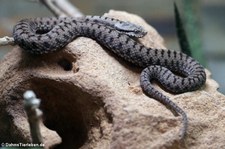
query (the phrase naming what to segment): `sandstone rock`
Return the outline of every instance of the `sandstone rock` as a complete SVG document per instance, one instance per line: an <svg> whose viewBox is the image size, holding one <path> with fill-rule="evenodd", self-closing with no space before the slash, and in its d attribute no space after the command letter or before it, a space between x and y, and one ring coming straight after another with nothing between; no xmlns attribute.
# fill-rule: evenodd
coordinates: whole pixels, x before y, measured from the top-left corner
<svg viewBox="0 0 225 149"><path fill-rule="evenodd" d="M59 144L58 147L65 148L91 148L95 149L120 148L144 149L149 148L180 148L185 147L178 138L179 130L181 126L181 121L180 117L174 117L173 114L157 101L144 95L139 85L139 77L141 69L134 67L117 57L106 49L104 49L92 39L80 37L65 47L62 51L42 56L32 56L27 54L17 47L7 54L0 64L0 142L30 142L30 138L29 127L23 107L23 101L22 96L25 90L32 89L41 100L41 108L43 112L43 125L41 125L42 133L46 148ZM161 90L176 103L187 112L189 120L189 126L185 143L187 148L225 148L225 108L225 97L217 91L218 85L215 81L210 78L210 74L207 70L207 82L200 90L177 95L172 95ZM139 17L125 12L114 11L110 11L107 16L129 21L143 26L149 33L139 41L148 47L164 48L163 40L155 30Z"/></svg>

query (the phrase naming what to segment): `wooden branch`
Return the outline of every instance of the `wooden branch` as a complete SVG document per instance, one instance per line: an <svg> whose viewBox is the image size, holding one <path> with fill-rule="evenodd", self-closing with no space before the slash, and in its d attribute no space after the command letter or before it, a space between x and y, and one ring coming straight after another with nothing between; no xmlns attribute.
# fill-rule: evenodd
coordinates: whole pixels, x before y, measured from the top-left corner
<svg viewBox="0 0 225 149"><path fill-rule="evenodd" d="M33 143L37 143L39 144L43 142L40 130L40 124L42 113L43 112L39 109L40 103L40 99L36 98L36 96L33 91L29 90L24 93L24 104L25 110L27 114L28 118L28 120L30 127L31 134L32 140Z"/></svg>
<svg viewBox="0 0 225 149"><path fill-rule="evenodd" d="M6 36L1 38L0 39L0 46L10 45L14 45L14 39L15 38Z"/></svg>
<svg viewBox="0 0 225 149"><path fill-rule="evenodd" d="M79 9L74 6L67 0L40 0L40 2L44 4L55 16L63 17L67 16L74 17L79 17L83 16L83 13L80 12Z"/></svg>

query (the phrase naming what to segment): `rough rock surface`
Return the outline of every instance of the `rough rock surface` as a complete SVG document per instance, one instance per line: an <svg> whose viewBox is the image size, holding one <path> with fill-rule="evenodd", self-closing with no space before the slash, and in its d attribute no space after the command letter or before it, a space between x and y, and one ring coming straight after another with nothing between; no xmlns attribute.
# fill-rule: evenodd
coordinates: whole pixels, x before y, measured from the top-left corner
<svg viewBox="0 0 225 149"><path fill-rule="evenodd" d="M6 55L0 64L0 142L30 142L30 138L29 127L23 107L23 102L22 95L24 91L30 89L34 90L38 97L42 99L41 104L41 108L44 112L43 121L41 128L46 148L57 144L61 148L84 148L102 149L113 148L120 149L124 148L135 149L158 148L184 148L184 147L196 149L207 148L225 148L225 96L217 91L218 85L215 81L210 78L210 74L207 70L207 80L205 85L200 90L177 95L172 95L163 91L168 96L176 103L187 112L189 120L189 125L187 137L184 143L178 139L178 133L181 126L180 117L174 117L171 112L158 102L144 95L139 85L139 77L141 70L126 63L107 50L103 48L93 40L88 38L80 37L65 47L62 51L42 56L32 56L23 52L20 48L16 48ZM156 31L139 17L125 12L114 11L110 11L107 16L129 21L143 26L149 33L139 41L148 47L164 48L163 40Z"/></svg>

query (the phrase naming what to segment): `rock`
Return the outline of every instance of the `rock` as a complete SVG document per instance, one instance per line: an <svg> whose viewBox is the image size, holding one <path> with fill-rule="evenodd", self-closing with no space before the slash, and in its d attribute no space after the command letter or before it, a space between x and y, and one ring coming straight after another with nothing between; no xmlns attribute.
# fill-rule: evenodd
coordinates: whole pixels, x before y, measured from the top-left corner
<svg viewBox="0 0 225 149"><path fill-rule="evenodd" d="M134 67L117 57L106 49L104 49L92 39L80 37L58 52L41 56L33 56L26 53L17 47L7 54L0 64L0 135L0 142L10 143L31 142L28 121L23 106L23 101L22 96L25 91L32 89L41 100L41 108L44 114L41 130L46 148L58 145L57 147L64 148L91 148L95 149L120 148L131 148L135 149L156 148L179 148L186 147L178 137L179 130L181 126L181 117L176 117L159 102L144 95L139 85L139 77L141 69ZM188 113L189 126L185 143L187 148L225 148L225 108L225 96L217 91L218 85L215 81L211 79L209 71L207 71L207 79L206 83L200 90L177 95L173 95L158 88L163 92ZM148 47L164 48L163 40L156 31L138 16L124 12L116 11L111 11L105 15L138 24L144 27L149 33L139 40Z"/></svg>

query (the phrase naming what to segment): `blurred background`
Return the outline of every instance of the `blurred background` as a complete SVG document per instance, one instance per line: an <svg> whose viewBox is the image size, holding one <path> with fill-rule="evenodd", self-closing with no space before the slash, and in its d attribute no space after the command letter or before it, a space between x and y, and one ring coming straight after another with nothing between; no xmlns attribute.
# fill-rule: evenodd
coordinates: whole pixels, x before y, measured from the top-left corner
<svg viewBox="0 0 225 149"><path fill-rule="evenodd" d="M220 87L219 91L225 94L225 27L225 0L177 0L178 7L185 22L192 22L193 24L185 26L189 35L189 41L193 41L197 54L196 58L208 69L212 72L212 78L216 80L219 83ZM169 49L180 50L176 34L176 30L175 26L173 4L174 0L108 0L71 0L69 1L78 8L86 15L102 15L112 9L117 10L121 10L136 14L142 17L159 32L164 39L166 45ZM54 16L46 7L34 0L0 0L0 37L7 36L11 36L13 27L20 19L24 18ZM12 46L6 46L4 47L0 47L0 61L4 56L4 55L12 49Z"/></svg>

